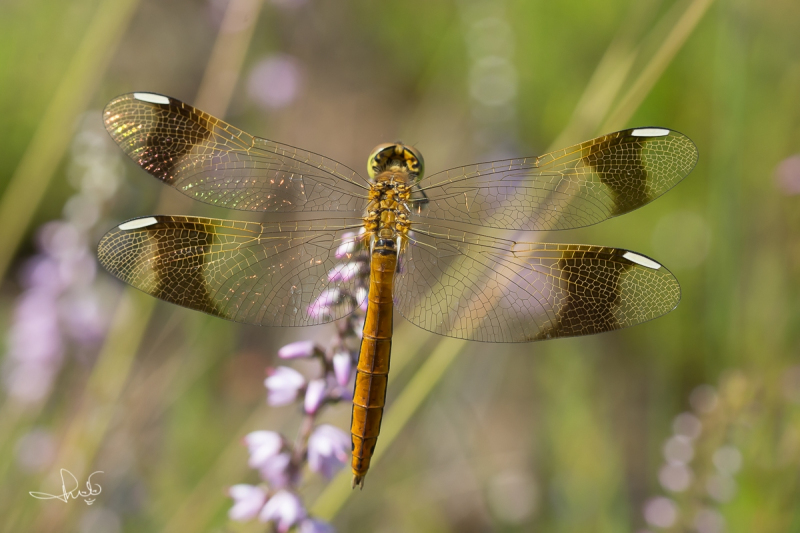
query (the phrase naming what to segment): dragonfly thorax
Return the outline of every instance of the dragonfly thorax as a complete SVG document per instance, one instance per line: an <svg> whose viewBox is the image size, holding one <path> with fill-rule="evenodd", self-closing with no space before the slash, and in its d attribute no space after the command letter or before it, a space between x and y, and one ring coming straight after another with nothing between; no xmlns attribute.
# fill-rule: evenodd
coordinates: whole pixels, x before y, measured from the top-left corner
<svg viewBox="0 0 800 533"><path fill-rule="evenodd" d="M369 195L369 201L364 219L364 226L367 232L373 234L382 239L393 239L398 236L405 236L408 232L410 227L408 203L410 199L411 191L407 183L407 172L401 172L385 171L376 177L370 188Z"/></svg>

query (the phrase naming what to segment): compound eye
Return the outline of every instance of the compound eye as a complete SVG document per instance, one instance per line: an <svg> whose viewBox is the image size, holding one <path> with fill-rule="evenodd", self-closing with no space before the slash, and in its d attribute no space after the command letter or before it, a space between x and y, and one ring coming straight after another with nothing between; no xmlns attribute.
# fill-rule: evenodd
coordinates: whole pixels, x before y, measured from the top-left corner
<svg viewBox="0 0 800 533"><path fill-rule="evenodd" d="M394 155L395 149L395 143L383 143L374 148L368 160L368 174L370 178L374 180L377 175L384 167L389 160Z"/></svg>
<svg viewBox="0 0 800 533"><path fill-rule="evenodd" d="M420 180L424 174L424 160L420 152L415 148L411 146L404 146L404 157L409 170L417 175L417 180Z"/></svg>

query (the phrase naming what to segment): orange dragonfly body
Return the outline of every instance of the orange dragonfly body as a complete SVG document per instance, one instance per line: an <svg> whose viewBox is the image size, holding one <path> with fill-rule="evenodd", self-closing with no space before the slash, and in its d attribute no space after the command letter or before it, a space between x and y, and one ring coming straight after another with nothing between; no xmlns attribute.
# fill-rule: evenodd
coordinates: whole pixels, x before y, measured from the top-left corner
<svg viewBox="0 0 800 533"><path fill-rule="evenodd" d="M112 137L135 162L161 181L202 202L233 209L266 213L264 222L244 222L188 216L149 216L125 222L105 235L98 246L99 261L116 277L160 299L238 322L269 326L298 326L319 324L342 318L366 302L367 311L357 369L351 424L353 485L362 485L378 438L388 379L394 310L419 327L441 335L482 342L525 342L611 331L656 318L677 307L681 287L669 271L654 260L631 251L601 246L523 242L480 234L481 227L517 232L562 230L594 224L645 205L674 186L690 172L698 159L694 143L678 132L661 128L635 128L621 131L538 157L503 160L452 169L425 177L423 160L417 149L398 143L378 146L368 160L368 180L342 164L321 155L250 135L178 100L151 93L132 93L114 99L104 110L104 121ZM369 265L369 290L359 286L356 276L342 274L358 270L359 265Z"/></svg>

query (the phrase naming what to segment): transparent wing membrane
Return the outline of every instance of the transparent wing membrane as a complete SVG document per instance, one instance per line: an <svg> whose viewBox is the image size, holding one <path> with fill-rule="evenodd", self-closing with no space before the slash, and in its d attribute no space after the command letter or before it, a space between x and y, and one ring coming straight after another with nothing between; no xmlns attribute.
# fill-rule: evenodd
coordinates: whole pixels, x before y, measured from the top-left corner
<svg viewBox="0 0 800 533"><path fill-rule="evenodd" d="M98 259L107 270L122 280L147 293L166 301L242 323L270 326L300 326L324 323L346 316L366 298L366 292L358 290L356 275L342 275L340 264L357 264L355 268L367 268L369 255L368 242L354 238L361 220L339 219L281 223L256 223L183 216L157 216L137 219L122 224L104 236L98 247Z"/></svg>
<svg viewBox="0 0 800 533"><path fill-rule="evenodd" d="M395 304L402 315L417 326L438 334L463 339L490 342L526 342L553 338L586 335L619 329L653 319L674 309L680 300L680 288L677 281L667 269L648 258L622 249L586 245L523 243L500 239L424 224L417 224L405 250L402 269L396 280Z"/></svg>
<svg viewBox="0 0 800 533"><path fill-rule="evenodd" d="M698 157L696 147L689 138L677 132L659 128L636 128L613 133L538 157L497 161L456 168L432 175L419 183L418 188L427 194L427 206L412 210L416 218L463 223L494 228L537 231L570 229L590 225L629 212L650 202L677 184L693 169Z"/></svg>
<svg viewBox="0 0 800 533"><path fill-rule="evenodd" d="M253 136L178 100L149 93L131 93L116 98L105 108L104 119L107 130L128 156L150 174L187 195L202 202L238 210L290 212L349 211L360 217L366 203L368 183L354 171L340 163L311 152Z"/></svg>
<svg viewBox="0 0 800 533"><path fill-rule="evenodd" d="M397 310L414 324L440 335L487 342L521 342L591 334L618 329L659 317L677 306L681 289L670 271L651 259L622 249L586 245L522 243L449 228L447 223L470 224L477 232L484 228L538 231L568 229L594 224L645 205L679 183L695 166L698 152L691 140L677 132L660 128L634 128L614 133L535 158L511 159L456 168L427 177L413 186L410 204L411 233L402 238L394 295ZM156 216L130 220L104 235L97 254L103 266L120 279L160 299L239 322L273 326L296 326L318 324L344 317L365 300L371 236L361 233L371 185L356 172L321 155L253 136L178 100L151 93L132 93L116 98L105 108L104 121L112 137L138 165L166 184L204 203L247 211L319 213L314 220L255 223L185 216ZM402 210L387 196L370 204L376 219L391 225ZM376 187L373 198L384 195Z"/></svg>

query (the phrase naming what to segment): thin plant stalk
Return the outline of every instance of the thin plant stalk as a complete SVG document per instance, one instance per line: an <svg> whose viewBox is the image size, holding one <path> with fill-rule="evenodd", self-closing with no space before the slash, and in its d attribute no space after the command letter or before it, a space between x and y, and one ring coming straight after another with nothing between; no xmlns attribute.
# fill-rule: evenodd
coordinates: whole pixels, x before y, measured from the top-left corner
<svg viewBox="0 0 800 533"><path fill-rule="evenodd" d="M609 115L603 124L601 131L611 131L621 128L628 121L644 100L677 53L683 46L713 2L713 0L691 0L661 45L614 109Z"/></svg>

